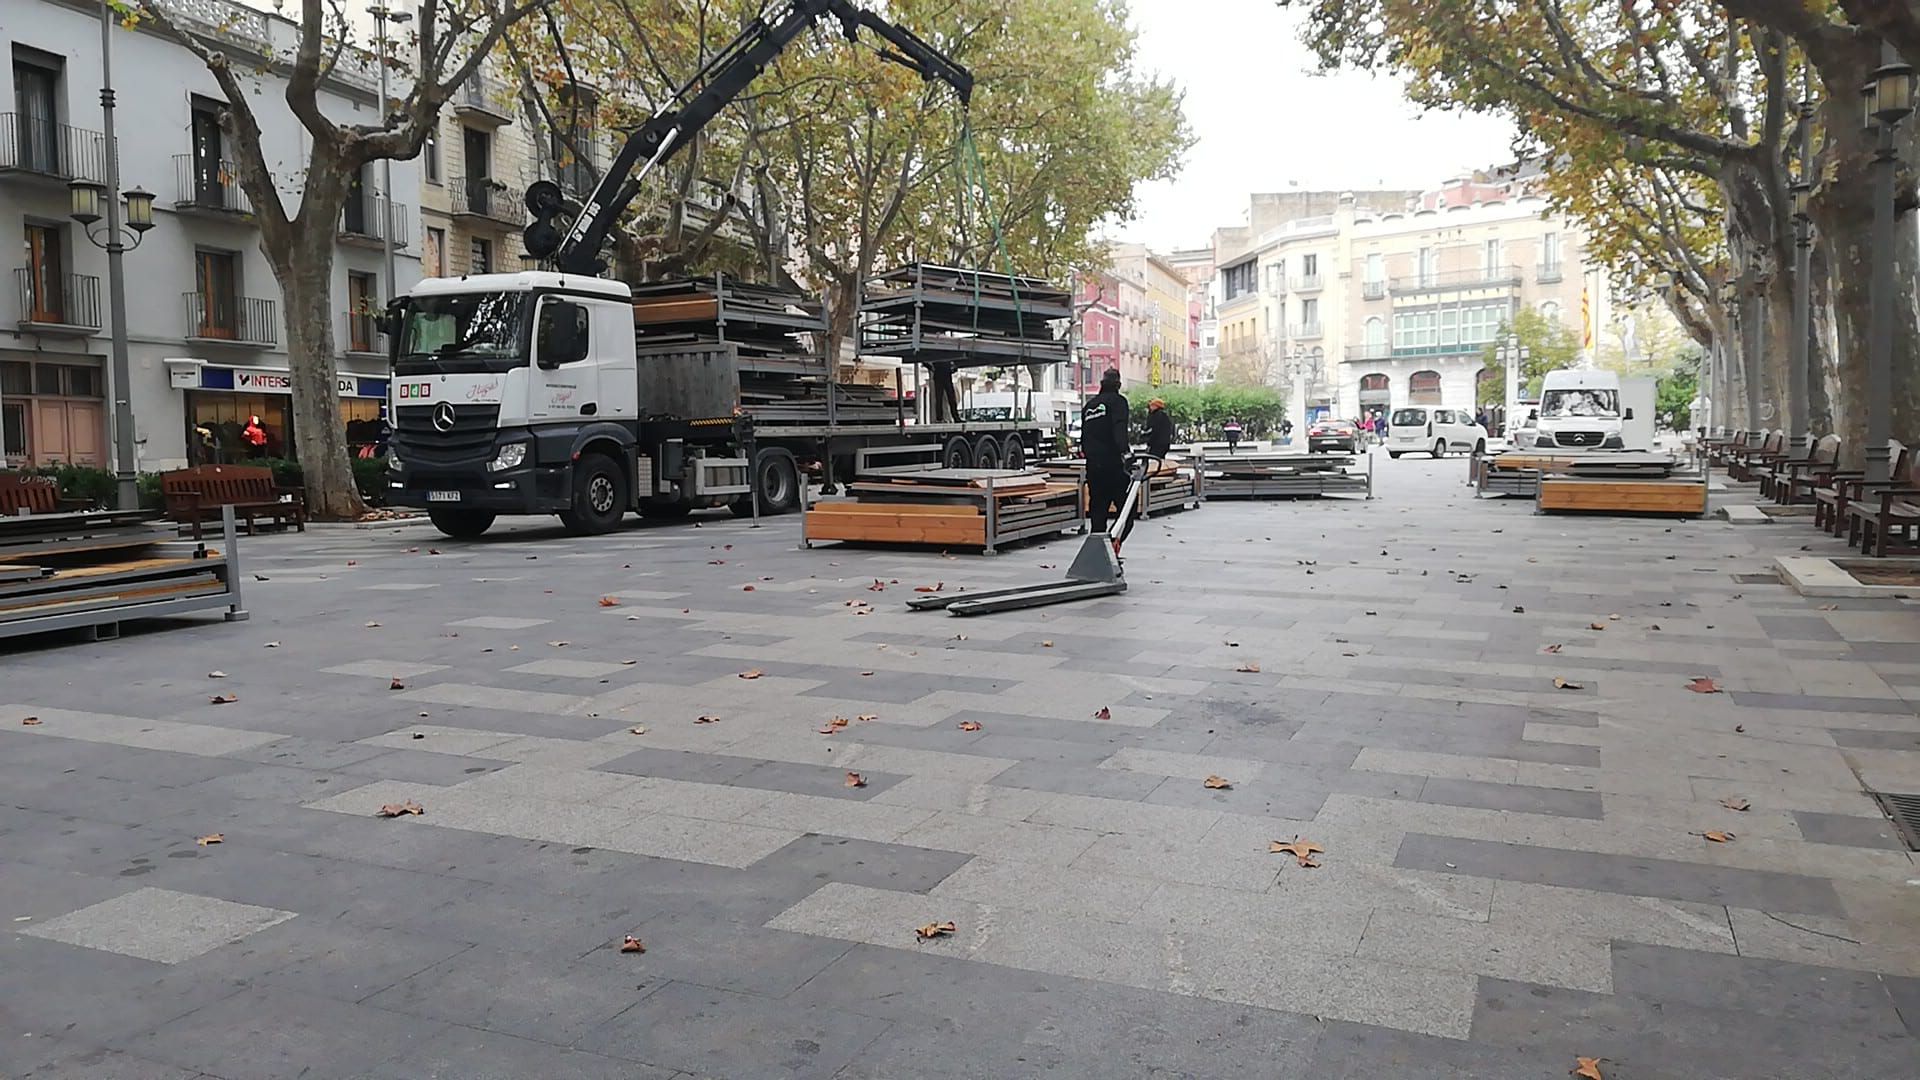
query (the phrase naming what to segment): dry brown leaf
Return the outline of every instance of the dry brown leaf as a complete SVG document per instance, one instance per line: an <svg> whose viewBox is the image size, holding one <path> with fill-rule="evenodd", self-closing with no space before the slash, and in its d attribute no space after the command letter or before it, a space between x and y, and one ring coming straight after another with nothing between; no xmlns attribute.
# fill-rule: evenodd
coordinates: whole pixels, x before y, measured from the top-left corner
<svg viewBox="0 0 1920 1080"><path fill-rule="evenodd" d="M944 587L943 581L930 586L916 586L914 591L921 593L936 593L942 591Z"/></svg>
<svg viewBox="0 0 1920 1080"><path fill-rule="evenodd" d="M751 680L761 678L764 673L759 669L751 669L738 674L738 678Z"/></svg>
<svg viewBox="0 0 1920 1080"><path fill-rule="evenodd" d="M1723 692L1710 677L1695 677L1687 685L1687 689L1696 693L1708 694Z"/></svg>
<svg viewBox="0 0 1920 1080"><path fill-rule="evenodd" d="M963 721L958 724L960 730L970 732L982 730L982 725L978 722L974 721Z"/></svg>
<svg viewBox="0 0 1920 1080"><path fill-rule="evenodd" d="M619 606L620 602L618 599L612 596L601 596L598 601L598 605L602 607L614 607Z"/></svg>
<svg viewBox="0 0 1920 1080"><path fill-rule="evenodd" d="M859 772L847 771L844 783L846 787L853 788L858 788L866 786L867 781Z"/></svg>
<svg viewBox="0 0 1920 1080"><path fill-rule="evenodd" d="M1316 868L1321 864L1312 857L1318 853L1324 853L1326 849L1316 843L1301 840L1296 836L1292 842L1271 841L1270 846L1270 853L1288 854L1295 857L1299 866L1309 868Z"/></svg>
<svg viewBox="0 0 1920 1080"><path fill-rule="evenodd" d="M859 673L861 677L870 677L876 673L872 671L863 671Z"/></svg>
<svg viewBox="0 0 1920 1080"><path fill-rule="evenodd" d="M223 834L215 833L196 838L196 844L200 846L205 846L223 843L224 839Z"/></svg>
<svg viewBox="0 0 1920 1080"><path fill-rule="evenodd" d="M697 718L695 724L710 724L720 722L721 718L713 715L702 715Z"/></svg>
<svg viewBox="0 0 1920 1080"><path fill-rule="evenodd" d="M227 672L216 670L208 672L208 677L212 679L222 679L228 677Z"/></svg>
<svg viewBox="0 0 1920 1080"><path fill-rule="evenodd" d="M621 661L622 666L631 666L636 665L640 662L636 659L626 659Z"/></svg>
<svg viewBox="0 0 1920 1080"><path fill-rule="evenodd" d="M410 799L398 804L385 804L376 812L376 816L386 818L393 818L408 815L424 815L424 806Z"/></svg>
<svg viewBox="0 0 1920 1080"><path fill-rule="evenodd" d="M1737 733L1744 733L1745 731L1744 725L1736 724L1733 730Z"/></svg>
<svg viewBox="0 0 1920 1080"><path fill-rule="evenodd" d="M1563 677L1555 677L1553 681L1554 688L1565 690L1580 690L1584 689L1583 684L1573 682Z"/></svg>
<svg viewBox="0 0 1920 1080"><path fill-rule="evenodd" d="M1716 843L1728 843L1736 839L1736 835L1731 832L1719 830L1710 830L1700 834L1708 841Z"/></svg>
<svg viewBox="0 0 1920 1080"><path fill-rule="evenodd" d="M396 677L390 679L390 690L398 691L406 688L404 682L400 679Z"/></svg>
<svg viewBox="0 0 1920 1080"><path fill-rule="evenodd" d="M620 953L643 953L647 950L644 945L638 938L627 934L619 948Z"/></svg>
<svg viewBox="0 0 1920 1080"><path fill-rule="evenodd" d="M551 647L565 647L571 643L565 640L557 640L548 642Z"/></svg>
<svg viewBox="0 0 1920 1080"><path fill-rule="evenodd" d="M1611 621L1617 621L1621 619L1621 615L1617 613L1612 613L1607 617Z"/></svg>
<svg viewBox="0 0 1920 1080"><path fill-rule="evenodd" d="M1595 631L1603 631L1607 629L1606 624L1601 622L1593 622L1589 624L1589 629Z"/></svg>
<svg viewBox="0 0 1920 1080"><path fill-rule="evenodd" d="M870 722L878 719L878 714L858 714L855 719L861 722Z"/></svg>
<svg viewBox="0 0 1920 1080"><path fill-rule="evenodd" d="M1231 782L1217 775L1209 775L1203 781L1203 786L1208 789L1230 789L1232 786Z"/></svg>
<svg viewBox="0 0 1920 1080"><path fill-rule="evenodd" d="M874 579L871 585L867 586L868 591L884 591L886 584L879 579Z"/></svg>
<svg viewBox="0 0 1920 1080"><path fill-rule="evenodd" d="M1259 673L1261 669L1260 665L1256 662L1249 662L1239 665L1235 670L1242 673Z"/></svg>
<svg viewBox="0 0 1920 1080"><path fill-rule="evenodd" d="M1109 707L1103 706L1092 716L1096 719L1103 720L1111 720L1111 712Z"/></svg>
<svg viewBox="0 0 1920 1080"><path fill-rule="evenodd" d="M916 928L916 933L919 939L925 940L953 934L958 931L955 923L951 921L943 922L932 923Z"/></svg>
<svg viewBox="0 0 1920 1080"><path fill-rule="evenodd" d="M1557 654L1561 652L1563 645L1559 643L1550 643L1543 648L1542 652L1553 654Z"/></svg>
<svg viewBox="0 0 1920 1080"><path fill-rule="evenodd" d="M1599 1068L1600 1059L1589 1057L1576 1057L1576 1067L1570 1071L1570 1075L1586 1080L1605 1080Z"/></svg>
<svg viewBox="0 0 1920 1080"><path fill-rule="evenodd" d="M27 716L20 721L23 726L38 726L42 724L42 720L36 716Z"/></svg>
<svg viewBox="0 0 1920 1080"><path fill-rule="evenodd" d="M1043 648L1050 648L1054 647L1054 642L1050 640L1046 640L1041 643Z"/></svg>
<svg viewBox="0 0 1920 1080"><path fill-rule="evenodd" d="M1833 611L1838 610L1838 604L1826 604L1820 606L1819 610L1824 611Z"/></svg>
<svg viewBox="0 0 1920 1080"><path fill-rule="evenodd" d="M1731 796L1720 799L1720 804L1728 809L1742 812L1750 810L1750 802L1743 797Z"/></svg>
<svg viewBox="0 0 1920 1080"><path fill-rule="evenodd" d="M264 642L262 647L267 648L276 648L281 647L281 643L277 641Z"/></svg>
<svg viewBox="0 0 1920 1080"><path fill-rule="evenodd" d="M629 729L629 733L635 735L643 735L647 734L647 729L645 725L637 725Z"/></svg>
<svg viewBox="0 0 1920 1080"><path fill-rule="evenodd" d="M708 565L724 565L727 560L721 559L708 560Z"/></svg>
<svg viewBox="0 0 1920 1080"><path fill-rule="evenodd" d="M382 624L377 621L369 621L362 625L367 628L379 628Z"/></svg>
<svg viewBox="0 0 1920 1080"><path fill-rule="evenodd" d="M212 705L224 704L237 702L237 695L231 694L220 694L211 696L209 700Z"/></svg>

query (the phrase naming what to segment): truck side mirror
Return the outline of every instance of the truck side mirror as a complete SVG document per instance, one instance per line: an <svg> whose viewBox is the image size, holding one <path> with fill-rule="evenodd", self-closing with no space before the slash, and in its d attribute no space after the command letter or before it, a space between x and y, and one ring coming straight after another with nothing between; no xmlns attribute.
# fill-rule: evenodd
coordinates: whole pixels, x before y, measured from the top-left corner
<svg viewBox="0 0 1920 1080"><path fill-rule="evenodd" d="M586 358L587 353L587 309L580 304L563 300L549 300L541 305L536 340L536 360L539 367L548 370Z"/></svg>
<svg viewBox="0 0 1920 1080"><path fill-rule="evenodd" d="M1537 421L1539 417L1539 413L1537 409L1529 410L1528 417L1528 421Z"/></svg>
<svg viewBox="0 0 1920 1080"><path fill-rule="evenodd" d="M1631 421L1634 420L1634 411L1630 406L1624 410L1623 419L1627 421Z"/></svg>

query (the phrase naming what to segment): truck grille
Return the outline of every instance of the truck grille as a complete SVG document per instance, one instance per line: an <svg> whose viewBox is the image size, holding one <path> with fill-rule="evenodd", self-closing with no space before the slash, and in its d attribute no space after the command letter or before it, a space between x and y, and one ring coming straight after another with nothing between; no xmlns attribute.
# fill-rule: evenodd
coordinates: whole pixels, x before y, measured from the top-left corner
<svg viewBox="0 0 1920 1080"><path fill-rule="evenodd" d="M435 429L433 418L437 406L400 406L394 410L394 432L392 438L402 460L409 466L449 466L468 465L491 449L496 437L499 411L497 405L468 405L455 407L453 425L445 432Z"/></svg>
<svg viewBox="0 0 1920 1080"><path fill-rule="evenodd" d="M1555 433L1555 440L1557 445L1565 447L1596 447L1602 445L1604 438L1603 433L1596 431L1561 431Z"/></svg>

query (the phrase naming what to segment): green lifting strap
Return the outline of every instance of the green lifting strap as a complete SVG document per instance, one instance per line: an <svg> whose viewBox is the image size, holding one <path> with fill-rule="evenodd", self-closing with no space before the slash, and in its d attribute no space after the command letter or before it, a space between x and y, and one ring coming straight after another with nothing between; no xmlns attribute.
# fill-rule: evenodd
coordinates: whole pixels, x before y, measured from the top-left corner
<svg viewBox="0 0 1920 1080"><path fill-rule="evenodd" d="M1005 241L1001 219L992 212L987 200L987 177L971 130L969 110L962 113L960 147L964 153L962 157L961 215L963 223L968 219L968 199L973 183L979 183L979 200L983 219L987 224L1009 279L1013 295L1017 332L1024 341L1024 315L1020 299L1018 282ZM973 279L975 305L973 315L973 330L978 333L980 291L979 272L977 267Z"/></svg>

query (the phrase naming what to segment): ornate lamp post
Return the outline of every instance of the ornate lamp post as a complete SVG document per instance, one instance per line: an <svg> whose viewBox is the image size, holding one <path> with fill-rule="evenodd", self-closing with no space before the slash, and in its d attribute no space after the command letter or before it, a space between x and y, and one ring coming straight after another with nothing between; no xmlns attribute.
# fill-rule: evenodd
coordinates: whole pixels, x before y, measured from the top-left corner
<svg viewBox="0 0 1920 1080"><path fill-rule="evenodd" d="M1896 225L1894 199L1896 161L1895 136L1898 124L1914 110L1915 80L1913 69L1900 61L1890 47L1883 45L1883 63L1863 89L1864 122L1878 137L1873 163L1874 181L1874 235L1870 288L1869 343L1866 395L1868 405L1865 454L1865 475L1868 482L1886 482L1889 478L1890 401L1892 390L1892 342L1895 289L1893 236Z"/></svg>

